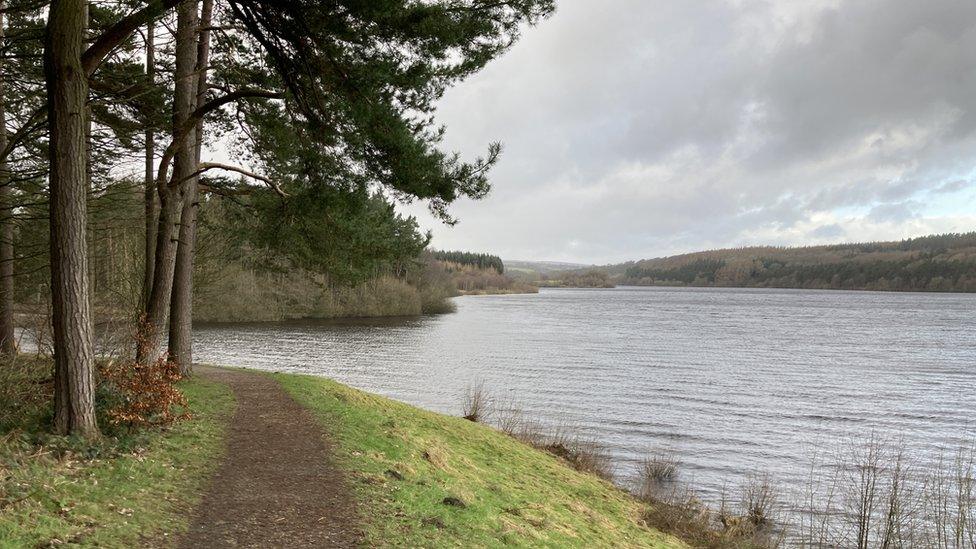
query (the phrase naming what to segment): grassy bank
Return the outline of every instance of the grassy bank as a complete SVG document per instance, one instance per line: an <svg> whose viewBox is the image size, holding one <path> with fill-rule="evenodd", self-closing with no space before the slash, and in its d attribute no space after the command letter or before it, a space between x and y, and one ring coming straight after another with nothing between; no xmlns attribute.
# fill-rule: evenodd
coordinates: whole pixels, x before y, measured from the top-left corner
<svg viewBox="0 0 976 549"><path fill-rule="evenodd" d="M347 472L366 525L366 546L481 547L485 546L682 547L681 543L644 525L646 506L606 481L573 469L563 460L526 445L493 428L454 417L428 412L321 378L269 373L302 405L308 408L335 440L339 464ZM198 379L181 382L193 416L171 428L88 443L46 434L49 417L49 361L38 362L0 371L0 543L0 547L94 546L103 547L165 546L187 527L190 515L220 458L225 431L236 403L226 387Z"/></svg>
<svg viewBox="0 0 976 549"><path fill-rule="evenodd" d="M2 365L0 397L0 547L43 547L59 545L76 545L106 547L131 547L143 545L146 540L163 540L187 528L188 509L193 509L222 451L224 429L234 408L234 399L225 387L195 379L181 383L193 417L165 431L150 431L136 435L108 437L94 444L46 434L50 411L49 383L50 363L44 360L9 367Z"/></svg>
<svg viewBox="0 0 976 549"><path fill-rule="evenodd" d="M642 505L623 491L594 476L575 471L559 459L525 445L492 428L458 418L427 412L398 402L364 393L323 378L275 374L276 378L300 404L310 409L337 441L339 462L349 473L367 519L368 544L374 546L469 547L480 546L674 547L682 544L641 524Z"/></svg>

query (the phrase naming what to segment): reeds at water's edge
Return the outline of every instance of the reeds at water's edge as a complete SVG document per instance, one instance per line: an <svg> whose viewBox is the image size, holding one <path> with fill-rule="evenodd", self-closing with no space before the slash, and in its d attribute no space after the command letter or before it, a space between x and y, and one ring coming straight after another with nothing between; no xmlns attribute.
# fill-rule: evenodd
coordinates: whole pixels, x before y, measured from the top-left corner
<svg viewBox="0 0 976 549"><path fill-rule="evenodd" d="M649 526L674 535L695 546L720 548L775 547L885 549L905 548L976 549L976 441L962 447L942 451L933 464L908 453L901 441L886 438L874 432L854 437L840 448L816 449L803 460L810 465L804 484L785 491L770 475L758 472L723 496L717 505L705 504L681 478L680 455L673 449L651 449L638 468L637 480L628 488L647 505L642 520ZM528 444L563 459L575 468L615 481L612 461L606 448L572 428L547 426L528 418L513 399L501 400L490 395L482 381L469 387L463 402L465 418L488 424Z"/></svg>

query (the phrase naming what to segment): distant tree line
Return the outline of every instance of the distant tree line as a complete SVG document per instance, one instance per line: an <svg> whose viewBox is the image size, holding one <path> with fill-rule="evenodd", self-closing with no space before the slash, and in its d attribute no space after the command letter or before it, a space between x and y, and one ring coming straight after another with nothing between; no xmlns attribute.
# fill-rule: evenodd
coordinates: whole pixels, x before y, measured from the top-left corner
<svg viewBox="0 0 976 549"><path fill-rule="evenodd" d="M595 269L588 269L590 270L568 271L550 276L546 276L541 280L539 284L546 287L581 288L612 288L616 286L608 273Z"/></svg>
<svg viewBox="0 0 976 549"><path fill-rule="evenodd" d="M845 244L826 246L827 249L856 251L860 253L866 253L897 250L904 251L939 252L951 249L976 248L976 232L968 233L950 233L931 235L907 239L895 242L874 242L850 244Z"/></svg>
<svg viewBox="0 0 976 549"><path fill-rule="evenodd" d="M667 268L646 268L636 265L627 269L626 276L630 281L648 280L652 282L666 282L688 284L692 284L697 282L707 284L715 282L717 272L725 266L726 262L722 260L700 259L682 266Z"/></svg>
<svg viewBox="0 0 976 549"><path fill-rule="evenodd" d="M976 292L976 233L935 235L896 242L863 243L799 248L750 248L706 252L637 262L625 266L621 277L624 284L652 285L739 286L906 291L943 291Z"/></svg>
<svg viewBox="0 0 976 549"><path fill-rule="evenodd" d="M481 269L493 269L500 274L504 274L505 270L503 261L499 256L483 253L479 253L456 251L433 251L434 258L441 261L460 265L471 266Z"/></svg>

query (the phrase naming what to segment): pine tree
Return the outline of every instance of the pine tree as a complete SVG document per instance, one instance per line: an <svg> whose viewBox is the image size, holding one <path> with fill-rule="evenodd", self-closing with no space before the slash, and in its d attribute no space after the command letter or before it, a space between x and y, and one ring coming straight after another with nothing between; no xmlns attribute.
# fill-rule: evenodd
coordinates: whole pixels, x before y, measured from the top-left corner
<svg viewBox="0 0 976 549"><path fill-rule="evenodd" d="M87 171L85 147L86 107L88 88L86 74L82 66L82 48L87 22L86 3L82 0L54 0L50 6L45 43L45 77L47 84L48 124L50 137L51 255L52 292L55 349L55 381L54 424L56 432L92 437L98 434L94 410L93 357L88 275L86 224L87 220Z"/></svg>

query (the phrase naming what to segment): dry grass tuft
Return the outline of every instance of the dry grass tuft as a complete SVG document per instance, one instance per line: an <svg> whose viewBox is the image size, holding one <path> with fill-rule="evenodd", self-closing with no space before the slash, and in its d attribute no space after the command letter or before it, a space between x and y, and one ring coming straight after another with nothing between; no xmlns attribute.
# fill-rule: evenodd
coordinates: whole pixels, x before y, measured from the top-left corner
<svg viewBox="0 0 976 549"><path fill-rule="evenodd" d="M576 429L565 427L545 427L540 425L523 422L521 429L513 436L520 441L562 459L578 471L589 473L609 481L614 480L614 471L612 461L607 449L594 440L584 435Z"/></svg>

